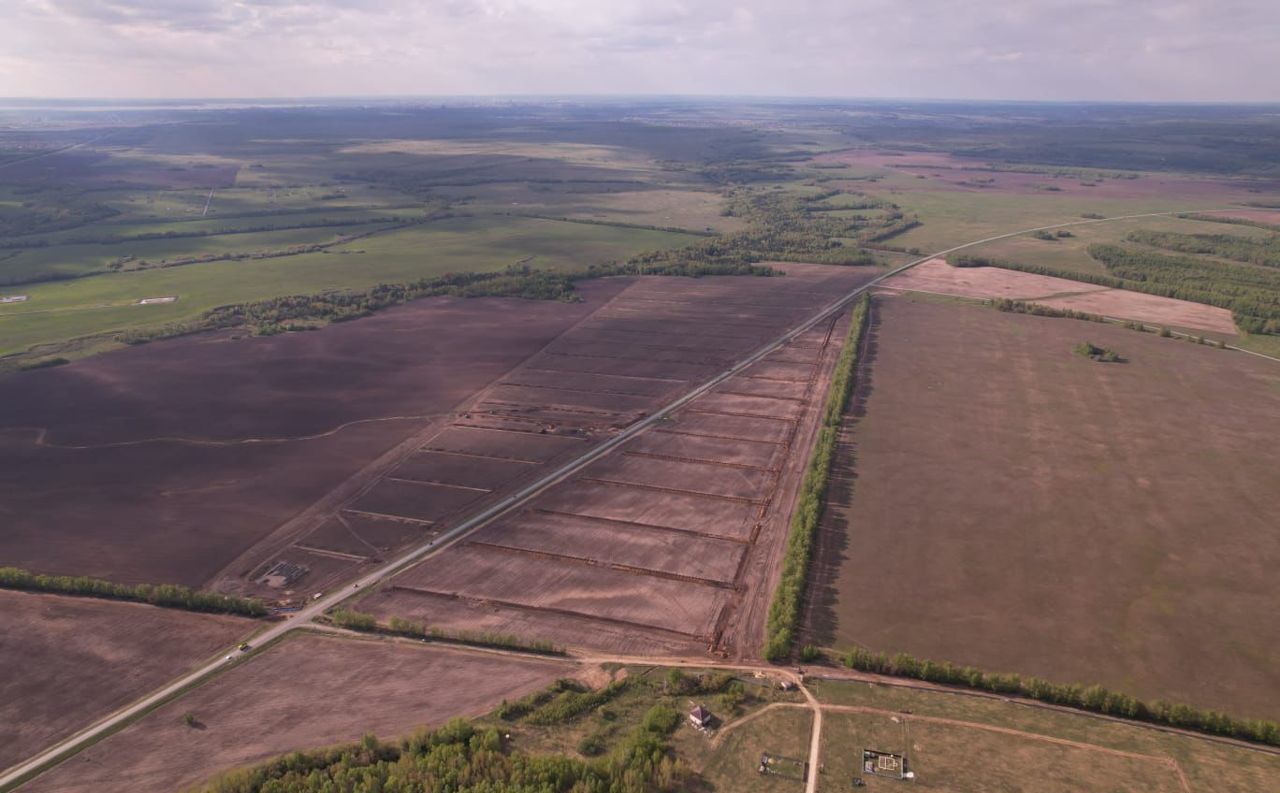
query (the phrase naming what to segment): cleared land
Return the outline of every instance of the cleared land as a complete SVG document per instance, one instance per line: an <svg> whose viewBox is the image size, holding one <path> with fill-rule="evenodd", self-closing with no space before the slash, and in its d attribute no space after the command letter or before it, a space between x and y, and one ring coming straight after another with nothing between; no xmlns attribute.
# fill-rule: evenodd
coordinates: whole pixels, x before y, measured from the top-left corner
<svg viewBox="0 0 1280 793"><path fill-rule="evenodd" d="M1036 675L1059 682L1098 683L1145 698L1187 702L1247 717L1274 718L1280 710L1276 625L1258 619L1280 596L1267 561L1280 551L1272 526L1280 504L1280 455L1257 434L1280 423L1280 371L1271 363L1235 353L1092 323L1002 313L986 308L897 297L884 299L871 338L871 352L845 433L820 546L809 619L816 640ZM1082 340L1121 351L1127 364L1098 364L1070 351Z"/></svg>
<svg viewBox="0 0 1280 793"><path fill-rule="evenodd" d="M232 617L189 613L137 604L0 590L0 705L0 769L15 764L193 666L252 631L254 622Z"/></svg>
<svg viewBox="0 0 1280 793"><path fill-rule="evenodd" d="M999 791L1046 793L1086 790L1143 793L1181 793L1202 790L1242 793L1268 789L1280 771L1280 756L1265 749L1234 746L1081 715L944 692L829 680L812 681L811 689L825 705L819 791L844 791L854 775L868 779L867 790L888 789L901 785L897 780L868 777L860 767L864 748L906 755L916 778L913 786L961 793Z"/></svg>
<svg viewBox="0 0 1280 793"><path fill-rule="evenodd" d="M804 461L828 371L842 338L843 317L820 325L566 481L551 488L520 511L487 526L454 548L408 569L358 605L382 618L406 617L448 630L490 630L571 645L642 653L714 650L750 654L754 647L799 470ZM524 462L503 471L528 476L560 454L564 443L582 444L635 421L662 401L726 367L873 274L869 269L787 264L788 276L774 279L706 279L678 284L671 279L643 279L482 395L439 437L423 445L433 453ZM397 517L436 522L423 504L402 497L403 486L383 483L362 498L388 493L384 507ZM408 478L412 472L393 471L388 479ZM441 482L443 468L436 468L430 481Z"/></svg>
<svg viewBox="0 0 1280 793"><path fill-rule="evenodd" d="M1197 303L1101 286L1060 278L991 267L953 267L941 259L933 259L885 281L885 286L899 289L968 297L1017 299L1055 307L1173 327L1203 330L1231 336L1237 333L1230 310Z"/></svg>
<svg viewBox="0 0 1280 793"><path fill-rule="evenodd" d="M599 307L627 283L617 280L584 285L585 302L573 304L505 299L428 299L318 332L236 340L220 333L152 344L50 370L11 374L0 379L0 403L7 405L0 429L0 499L6 506L6 530L0 541L0 558L38 572L88 574L117 580L205 584L261 539L406 440L431 429L453 409ZM374 521L368 542L385 550L401 544L412 525ZM307 565L349 564L351 560L313 558ZM366 522L358 517L351 527L362 535ZM93 399L93 411L83 409L85 398Z"/></svg>
<svg viewBox="0 0 1280 793"><path fill-rule="evenodd" d="M575 670L571 663L380 640L337 638L311 634L292 637L176 701L164 705L131 726L93 746L25 786L24 791L119 793L184 789L228 768L255 763L289 751L355 740L370 732L386 737L405 734L424 726L436 726L457 716L477 716L495 708L503 698L517 698ZM195 716L194 727L183 722L185 712Z"/></svg>

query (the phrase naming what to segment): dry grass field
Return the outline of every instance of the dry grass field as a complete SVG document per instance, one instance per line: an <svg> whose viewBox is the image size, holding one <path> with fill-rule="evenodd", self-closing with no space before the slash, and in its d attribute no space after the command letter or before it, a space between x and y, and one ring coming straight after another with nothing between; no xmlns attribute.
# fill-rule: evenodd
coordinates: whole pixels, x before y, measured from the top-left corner
<svg viewBox="0 0 1280 793"><path fill-rule="evenodd" d="M1266 430L1280 425L1280 367L1237 353L1095 323L1001 313L988 308L923 298L883 297L871 338L870 352L843 440L815 570L810 622L815 640L840 647L854 645L1085 684L1095 682L1145 698L1181 701L1246 717L1275 718L1280 712L1280 632L1269 614L1280 595L1269 561L1280 551L1274 516L1280 511L1280 457ZM1120 351L1125 363L1098 363L1072 352L1083 340Z"/></svg>
<svg viewBox="0 0 1280 793"><path fill-rule="evenodd" d="M137 604L0 590L0 735L0 769L16 763L174 677L253 631L256 623L242 618L189 613Z"/></svg>
<svg viewBox="0 0 1280 793"><path fill-rule="evenodd" d="M870 749L907 755L909 769L917 775L911 788L959 793L1064 793L1084 790L1114 793L1185 793L1211 790L1217 793L1251 793L1267 789L1280 771L1280 756L1271 748L1234 745L1066 712L953 693L820 679L811 688L826 705L822 736L823 769L818 790L823 793L848 790L855 774L867 780L867 791L898 789L904 782L866 775L861 766L862 750Z"/></svg>
<svg viewBox="0 0 1280 793"><path fill-rule="evenodd" d="M1237 332L1230 310L1187 301L1102 286L1055 277L991 267L953 267L941 259L933 259L885 281L885 286L897 289L966 297L1016 299L1061 308L1189 330L1211 332L1233 338Z"/></svg>
<svg viewBox="0 0 1280 793"><path fill-rule="evenodd" d="M294 750L353 741L370 732L389 739L460 716L478 716L496 707L505 698L515 699L575 670L577 666L563 661L505 657L497 654L382 640L339 638L311 634L293 637L229 671L181 699L162 706L134 724L90 748L23 787L23 791L53 793L129 793L183 790L227 769L258 762ZM192 727L183 722L187 712L196 718Z"/></svg>

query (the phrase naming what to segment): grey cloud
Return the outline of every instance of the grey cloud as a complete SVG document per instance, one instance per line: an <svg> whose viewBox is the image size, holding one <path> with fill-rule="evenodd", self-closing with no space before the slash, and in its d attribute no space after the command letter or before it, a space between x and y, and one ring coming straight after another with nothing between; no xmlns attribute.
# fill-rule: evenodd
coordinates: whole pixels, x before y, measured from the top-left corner
<svg viewBox="0 0 1280 793"><path fill-rule="evenodd" d="M1280 99L1273 76L1280 66L1280 3L1270 0L1019 0L977 4L940 0L337 0L18 0L0 3L0 55L7 67L0 75L0 94L84 94L107 79L135 94L180 95L201 92L242 96L267 71L274 76L270 90L292 94L358 93L663 92L1072 99ZM197 85L187 78L202 63L210 67Z"/></svg>

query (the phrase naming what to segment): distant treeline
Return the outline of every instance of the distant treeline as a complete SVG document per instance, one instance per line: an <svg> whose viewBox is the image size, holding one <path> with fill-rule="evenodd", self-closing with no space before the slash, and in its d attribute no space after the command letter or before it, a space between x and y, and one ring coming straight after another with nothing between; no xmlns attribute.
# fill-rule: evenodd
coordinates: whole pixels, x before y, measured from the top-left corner
<svg viewBox="0 0 1280 793"><path fill-rule="evenodd" d="M767 616L765 656L771 661L780 661L788 657L791 652L795 629L801 615L814 538L824 510L827 485L845 409L853 389L858 358L868 319L869 299L865 294L854 307L851 324L838 360L835 365L818 436L803 479L790 525L780 579Z"/></svg>
<svg viewBox="0 0 1280 793"><path fill-rule="evenodd" d="M146 603L155 606L201 612L236 614L254 617L266 616L268 610L261 600L190 589L182 586L167 584L154 585L150 584L126 585L88 577L82 577L37 575L18 568L0 567L0 588L93 597Z"/></svg>
<svg viewBox="0 0 1280 793"><path fill-rule="evenodd" d="M1227 234L1188 234L1172 232L1137 230L1126 235L1128 241L1182 253L1205 254L1246 263L1271 267L1280 267L1280 236L1274 235L1258 239Z"/></svg>
<svg viewBox="0 0 1280 793"><path fill-rule="evenodd" d="M698 230L679 227L631 223L597 219L568 217L526 212L505 212L504 215L579 224L655 231L684 234L706 237L718 236L719 232L713 230L703 229Z"/></svg>
<svg viewBox="0 0 1280 793"><path fill-rule="evenodd" d="M821 202L838 195L857 195L838 190L825 190L812 195L800 195L786 191L762 190L739 187L731 193L723 214L744 219L748 228L735 232L726 233L677 249L643 254L630 261L659 262L680 261L746 263L774 260L849 265L877 264L877 260L868 253L845 243L849 238L859 242L890 237L918 224L917 219L904 217L894 205L884 218L838 218L821 209Z"/></svg>
<svg viewBox="0 0 1280 793"><path fill-rule="evenodd" d="M579 300L573 284L578 280L619 275L650 275L700 277L711 275L741 275L770 276L780 274L771 268L747 263L677 262L666 263L593 265L583 272L567 273L534 270L522 265L510 267L503 271L450 274L403 284L381 284L366 290L289 296L211 308L192 321L123 332L118 338L129 345L212 330L245 328L256 335L269 335L292 330L304 330L322 323L345 321L367 316L379 310L423 298L437 296L478 297L511 297L542 300Z"/></svg>
<svg viewBox="0 0 1280 793"><path fill-rule="evenodd" d="M565 649L550 642L538 640L526 640L513 635L488 632L449 631L427 626L423 623L392 617L386 625L381 624L374 615L340 607L328 616L335 626L363 632L402 636L408 638L443 641L476 646L492 647L548 655L566 655Z"/></svg>
<svg viewBox="0 0 1280 793"><path fill-rule="evenodd" d="M1204 710L1183 704L1171 704L1160 701L1146 702L1125 694L1111 691L1099 685L1057 684L1034 677L1024 677L1017 674L986 673L970 666L957 666L950 663L916 659L905 652L890 656L857 648L844 655L845 666L865 672L913 678L935 683L968 687L1000 694L1021 696L1056 705L1258 743L1280 746L1280 726L1273 721L1240 719L1210 710Z"/></svg>
<svg viewBox="0 0 1280 793"><path fill-rule="evenodd" d="M31 249L65 245L94 244L112 244L173 239L195 238L302 229L365 225L380 223L404 223L406 218L396 216L382 216L355 220L322 219L300 223L200 230L174 230L127 235L79 236L53 241L46 239L27 241L0 241L0 249Z"/></svg>
<svg viewBox="0 0 1280 793"><path fill-rule="evenodd" d="M405 793L667 793L701 788L696 776L672 751L669 738L680 722L680 714L669 705L655 704L617 748L605 756L585 760L559 754L535 755L517 751L496 727L479 728L459 718L434 731L421 731L398 743L382 743L370 734L356 744L286 755L255 767L228 772L198 789L202 793L331 793L335 791L397 791Z"/></svg>
<svg viewBox="0 0 1280 793"><path fill-rule="evenodd" d="M1255 227L1280 232L1280 225L1239 217L1194 213L1178 214L1179 218L1232 225L1241 225Z"/></svg>

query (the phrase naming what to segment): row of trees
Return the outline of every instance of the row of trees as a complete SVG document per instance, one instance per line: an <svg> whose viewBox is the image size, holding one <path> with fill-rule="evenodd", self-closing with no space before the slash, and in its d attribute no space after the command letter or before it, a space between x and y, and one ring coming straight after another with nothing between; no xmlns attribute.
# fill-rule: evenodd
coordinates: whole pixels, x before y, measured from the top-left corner
<svg viewBox="0 0 1280 793"><path fill-rule="evenodd" d="M1238 719L1215 711L1159 701L1145 702L1124 693L1111 691L1099 685L1057 684L1034 677L984 672L973 667L918 659L904 652L891 656L858 648L843 656L844 665L860 671L919 679L935 683L961 686L1001 694L1021 696L1052 704L1265 744L1280 745L1280 726L1271 721Z"/></svg>
<svg viewBox="0 0 1280 793"><path fill-rule="evenodd" d="M43 248L52 245L77 244L113 244L159 240L207 237L289 230L395 223L402 223L404 219L396 215L359 219L321 218L316 220L281 224L268 224L228 228L189 230L172 230L122 235L76 235L56 240L41 239L28 241L16 240L0 241L0 249L12 249Z"/></svg>
<svg viewBox="0 0 1280 793"><path fill-rule="evenodd" d="M227 773L202 787L203 793L330 793L334 791L395 791L399 793L598 793L664 793L691 789L697 778L671 751L669 737L679 723L679 714L667 704L654 705L622 744L609 754L589 761L560 755L534 755L514 750L496 727L481 728L457 719L436 730L420 732L399 743L383 743L369 735L356 744L315 751L294 753L256 767Z"/></svg>
<svg viewBox="0 0 1280 793"><path fill-rule="evenodd" d="M1191 234L1144 230L1136 230L1126 236L1129 241L1180 253L1207 254L1246 263L1271 267L1280 267L1280 235L1271 235L1260 239L1228 234Z"/></svg>
<svg viewBox="0 0 1280 793"><path fill-rule="evenodd" d="M780 579L767 616L765 655L771 661L780 661L790 656L796 626L800 619L813 542L823 513L825 494L831 466L837 446L840 425L852 391L861 343L866 331L870 299L864 295L855 306L851 324L839 359L836 364L815 446L803 479L789 530Z"/></svg>
<svg viewBox="0 0 1280 793"><path fill-rule="evenodd" d="M423 298L437 296L475 297L514 297L526 299L577 301L574 281L617 275L654 275L699 277L709 275L741 275L770 276L780 274L772 268L743 262L699 262L679 261L642 263L634 262L594 265L579 274L534 270L525 265L512 266L503 271L455 273L408 283L378 285L366 290L288 296L218 307L205 312L192 321L127 331L117 336L123 343L134 344L211 330L243 328L260 335L304 327L311 323L340 322L367 316L379 310Z"/></svg>
<svg viewBox="0 0 1280 793"><path fill-rule="evenodd" d="M0 587L9 589L44 592L140 602L162 607L183 609L191 611L233 614L255 617L266 616L267 608L261 600L192 589L172 584L147 584L127 585L84 576L57 576L39 575L14 567L0 568Z"/></svg>

